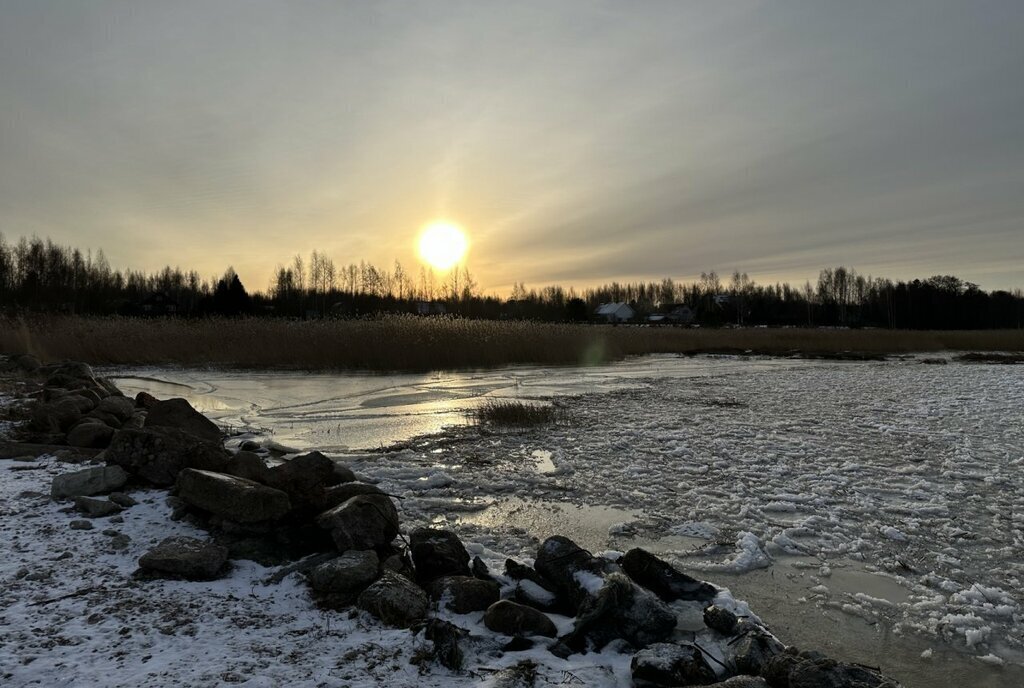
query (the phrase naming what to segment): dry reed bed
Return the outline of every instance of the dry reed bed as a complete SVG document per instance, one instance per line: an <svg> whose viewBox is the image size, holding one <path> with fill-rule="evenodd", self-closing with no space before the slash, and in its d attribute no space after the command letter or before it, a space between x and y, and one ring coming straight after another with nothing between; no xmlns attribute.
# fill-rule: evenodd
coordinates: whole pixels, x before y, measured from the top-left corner
<svg viewBox="0 0 1024 688"><path fill-rule="evenodd" d="M758 353L779 354L795 351L826 354L835 352L896 353L946 351L1024 351L1024 330L944 331L793 329L693 329L539 323L526 321L490 321L402 316L356 321L293 321L270 319L214 319L204 320L103 318L62 316L0 321L0 353L32 353L44 361L71 359L101 364L162 364L319 369L422 370L485 367L513 364L593 364L646 353L682 353L753 350Z"/></svg>

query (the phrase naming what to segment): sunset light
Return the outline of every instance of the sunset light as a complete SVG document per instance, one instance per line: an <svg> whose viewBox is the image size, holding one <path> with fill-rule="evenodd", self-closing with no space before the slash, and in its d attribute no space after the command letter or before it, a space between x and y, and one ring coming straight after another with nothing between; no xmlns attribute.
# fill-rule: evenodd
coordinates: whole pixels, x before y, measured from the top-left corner
<svg viewBox="0 0 1024 688"><path fill-rule="evenodd" d="M436 221L426 226L420 236L418 244L419 254L422 260L433 268L444 271L449 270L460 262L466 254L468 247L468 240L464 231L454 224L443 221Z"/></svg>

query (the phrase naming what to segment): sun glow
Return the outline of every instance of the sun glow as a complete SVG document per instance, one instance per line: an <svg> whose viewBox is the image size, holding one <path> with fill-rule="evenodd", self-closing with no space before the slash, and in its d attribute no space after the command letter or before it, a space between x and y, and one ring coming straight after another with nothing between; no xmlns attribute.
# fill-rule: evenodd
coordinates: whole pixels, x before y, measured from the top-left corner
<svg viewBox="0 0 1024 688"><path fill-rule="evenodd" d="M460 262L465 255L468 248L468 240L465 232L456 225L446 221L438 221L429 224L423 230L419 239L418 246L420 257L433 268L440 270L449 270Z"/></svg>

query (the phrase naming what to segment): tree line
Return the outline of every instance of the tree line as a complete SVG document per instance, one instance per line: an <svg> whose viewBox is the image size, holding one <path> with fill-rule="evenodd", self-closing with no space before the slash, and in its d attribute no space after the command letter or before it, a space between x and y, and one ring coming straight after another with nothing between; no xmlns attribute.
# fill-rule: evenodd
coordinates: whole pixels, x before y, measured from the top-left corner
<svg viewBox="0 0 1024 688"><path fill-rule="evenodd" d="M363 261L339 266L326 253L314 250L307 260L297 254L287 265L278 265L266 290L249 292L231 267L222 274L203 278L197 272L168 266L154 273L113 269L101 250L94 253L32 237L8 243L0 233L0 311L10 315L36 313L118 314L131 316L168 315L191 317L248 315L274 317L370 317L383 313L445 313L475 318L587 322L601 303L620 302L631 304L639 320L685 303L695 312L694 325L880 327L914 329L970 329L1021 328L1024 323L1024 292L984 291L978 285L947 275L904 281L870 277L847 267L821 269L817 281L794 287L787 283L759 284L739 270L724 278L712 271L689 283L667 277L659 281L615 282L579 291L558 286L531 288L516 282L509 298L480 294L476 280L465 266L440 276L425 268L410 272L397 260L389 270Z"/></svg>

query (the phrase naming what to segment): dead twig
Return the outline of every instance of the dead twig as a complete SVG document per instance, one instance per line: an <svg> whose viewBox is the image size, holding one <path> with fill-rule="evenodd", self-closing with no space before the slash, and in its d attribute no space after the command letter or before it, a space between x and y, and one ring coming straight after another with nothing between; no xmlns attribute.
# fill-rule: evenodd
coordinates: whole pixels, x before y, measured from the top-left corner
<svg viewBox="0 0 1024 688"><path fill-rule="evenodd" d="M30 603L28 606L39 606L71 598L82 596L101 589L96 586L90 586L65 595Z"/></svg>

